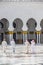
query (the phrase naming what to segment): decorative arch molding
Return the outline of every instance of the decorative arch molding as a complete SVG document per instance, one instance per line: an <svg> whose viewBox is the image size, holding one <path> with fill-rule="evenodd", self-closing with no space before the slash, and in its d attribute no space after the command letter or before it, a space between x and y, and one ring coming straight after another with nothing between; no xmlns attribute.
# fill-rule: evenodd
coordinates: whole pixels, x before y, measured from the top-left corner
<svg viewBox="0 0 43 65"><path fill-rule="evenodd" d="M37 23L35 19L34 18L30 18L30 20L29 18L26 24L28 28L29 31L35 31L35 29L37 25Z"/></svg>

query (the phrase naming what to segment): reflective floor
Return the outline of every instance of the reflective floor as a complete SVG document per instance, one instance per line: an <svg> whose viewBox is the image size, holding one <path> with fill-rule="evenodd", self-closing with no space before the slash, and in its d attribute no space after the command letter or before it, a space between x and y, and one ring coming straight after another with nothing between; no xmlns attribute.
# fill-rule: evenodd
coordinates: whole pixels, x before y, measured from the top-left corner
<svg viewBox="0 0 43 65"><path fill-rule="evenodd" d="M26 51L26 47L22 45L20 46L17 45L15 48L15 52L14 53L12 47L9 46L5 49L6 50L6 52L3 52L3 50L2 47L0 46L0 65L43 65L43 46L40 45L40 46L35 46L35 48L36 50L35 50L35 53L29 53L27 54L24 51ZM25 50L23 51L23 50ZM36 51L38 51L36 52ZM19 52L19 53L18 52ZM37 53L38 52L38 53ZM12 53L12 54L11 54Z"/></svg>
<svg viewBox="0 0 43 65"><path fill-rule="evenodd" d="M14 54L17 56L5 57L0 57L0 65L43 65L43 54Z"/></svg>

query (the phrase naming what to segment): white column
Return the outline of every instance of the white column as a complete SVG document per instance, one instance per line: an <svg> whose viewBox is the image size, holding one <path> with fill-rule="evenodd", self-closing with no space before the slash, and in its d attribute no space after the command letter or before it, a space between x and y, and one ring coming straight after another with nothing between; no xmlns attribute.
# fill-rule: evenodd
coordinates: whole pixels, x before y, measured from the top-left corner
<svg viewBox="0 0 43 65"><path fill-rule="evenodd" d="M27 34L23 34L23 44L25 42L27 38Z"/></svg>
<svg viewBox="0 0 43 65"><path fill-rule="evenodd" d="M10 42L13 38L13 34L10 34Z"/></svg>
<svg viewBox="0 0 43 65"><path fill-rule="evenodd" d="M37 45L38 43L38 33L37 35Z"/></svg>
<svg viewBox="0 0 43 65"><path fill-rule="evenodd" d="M39 45L40 43L40 33L39 35Z"/></svg>
<svg viewBox="0 0 43 65"><path fill-rule="evenodd" d="M23 45L24 43L24 32L23 34Z"/></svg>

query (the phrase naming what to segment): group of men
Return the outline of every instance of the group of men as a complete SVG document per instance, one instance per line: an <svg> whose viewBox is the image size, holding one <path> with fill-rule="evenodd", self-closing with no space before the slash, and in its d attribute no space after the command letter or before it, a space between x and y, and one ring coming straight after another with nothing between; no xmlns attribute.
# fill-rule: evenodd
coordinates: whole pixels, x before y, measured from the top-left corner
<svg viewBox="0 0 43 65"><path fill-rule="evenodd" d="M25 43L26 49L26 53L29 53L29 51L33 52L32 53L36 52L34 51L35 47L34 49L35 45L35 41L33 40L31 41L31 45L30 43L27 39L24 43ZM15 52L15 42L13 38L10 43L10 45L11 45L14 52ZM7 48L7 43L5 39L2 41L3 50L5 51L6 46ZM29 49L30 49L30 50L29 50Z"/></svg>

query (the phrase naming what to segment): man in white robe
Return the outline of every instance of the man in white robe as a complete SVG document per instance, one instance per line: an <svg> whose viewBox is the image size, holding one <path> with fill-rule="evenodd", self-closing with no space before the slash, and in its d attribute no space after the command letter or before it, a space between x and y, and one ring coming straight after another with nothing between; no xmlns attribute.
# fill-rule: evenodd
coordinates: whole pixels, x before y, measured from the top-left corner
<svg viewBox="0 0 43 65"><path fill-rule="evenodd" d="M7 43L5 39L5 37L2 42L3 52L5 52L6 51Z"/></svg>
<svg viewBox="0 0 43 65"><path fill-rule="evenodd" d="M28 40L27 39L25 43L26 47L26 52L28 55L29 49L30 44Z"/></svg>
<svg viewBox="0 0 43 65"><path fill-rule="evenodd" d="M10 43L11 46L13 50L14 53L15 51L15 42L13 38Z"/></svg>
<svg viewBox="0 0 43 65"><path fill-rule="evenodd" d="M35 53L35 41L33 39L31 42L31 52L34 53Z"/></svg>

